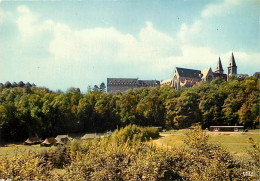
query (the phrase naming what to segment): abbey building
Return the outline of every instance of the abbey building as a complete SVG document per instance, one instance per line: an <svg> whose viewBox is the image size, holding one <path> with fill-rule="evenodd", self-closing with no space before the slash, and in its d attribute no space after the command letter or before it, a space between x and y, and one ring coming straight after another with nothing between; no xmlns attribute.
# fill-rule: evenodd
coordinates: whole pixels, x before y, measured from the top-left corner
<svg viewBox="0 0 260 181"><path fill-rule="evenodd" d="M189 69L185 68L176 67L174 71L173 77L170 79L162 81L160 85L169 85L174 87L178 90L182 87L191 87L197 83L201 81L205 81L209 82L217 78L218 77L224 80L228 81L228 79L234 75L237 75L237 67L233 53L232 53L228 69L228 73L224 75L224 70L221 61L220 56L218 61L216 70L213 72L211 68L209 68L202 70ZM246 75L240 75L243 76L248 76Z"/></svg>
<svg viewBox="0 0 260 181"><path fill-rule="evenodd" d="M161 82L157 80L140 80L137 78L107 78L107 92L113 94L117 92L117 91L124 92L129 89L136 89L152 87L156 87L164 85L168 85L172 86L177 90L181 88L182 87L191 87L197 83L203 81L209 82L217 78L218 77L222 79L223 80L227 81L234 75L235 75L239 78L244 78L248 76L247 74L241 74L237 75L237 67L235 59L233 53L232 54L230 60L230 61L227 74L224 73L224 70L221 61L220 56L218 61L216 70L214 71L210 68L208 68L203 70L199 70L177 67L175 69L173 75L173 77L167 80L161 81Z"/></svg>
<svg viewBox="0 0 260 181"><path fill-rule="evenodd" d="M126 91L130 89L136 89L152 87L156 87L160 86L160 81L156 80L140 80L137 78L107 78L107 92L113 94L119 91L120 92L124 93Z"/></svg>

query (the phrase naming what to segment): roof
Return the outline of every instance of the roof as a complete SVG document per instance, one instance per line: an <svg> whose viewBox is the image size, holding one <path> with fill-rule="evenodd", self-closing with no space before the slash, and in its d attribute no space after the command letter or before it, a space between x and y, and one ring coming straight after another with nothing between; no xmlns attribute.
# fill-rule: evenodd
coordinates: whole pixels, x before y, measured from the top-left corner
<svg viewBox="0 0 260 181"><path fill-rule="evenodd" d="M160 81L154 80L139 80L138 83L140 86L151 86L160 85Z"/></svg>
<svg viewBox="0 0 260 181"><path fill-rule="evenodd" d="M229 66L232 67L237 67L236 64L235 59L233 53L232 51L232 53Z"/></svg>
<svg viewBox="0 0 260 181"><path fill-rule="evenodd" d="M172 81L172 77L171 79L164 80L159 83L162 85L171 85L173 80Z"/></svg>
<svg viewBox="0 0 260 181"><path fill-rule="evenodd" d="M176 67L176 69L180 77L187 77L192 78L201 79L200 74L201 76L201 72L200 70L188 69L184 68Z"/></svg>
<svg viewBox="0 0 260 181"><path fill-rule="evenodd" d="M244 126L210 126L210 128L244 128Z"/></svg>
<svg viewBox="0 0 260 181"><path fill-rule="evenodd" d="M37 142L40 142L42 140L40 140L36 137L30 137L24 142L30 144Z"/></svg>
<svg viewBox="0 0 260 181"><path fill-rule="evenodd" d="M149 86L160 85L160 81L154 80L138 80L138 78L107 78L107 85L127 85L144 86Z"/></svg>
<svg viewBox="0 0 260 181"><path fill-rule="evenodd" d="M40 144L47 144L45 145L55 144L57 142L55 138L53 137L49 137L51 138L47 138Z"/></svg>
<svg viewBox="0 0 260 181"><path fill-rule="evenodd" d="M220 57L219 58L219 59L216 70L220 71L224 71L222 65Z"/></svg>
<svg viewBox="0 0 260 181"><path fill-rule="evenodd" d="M201 77L202 75L201 79L207 78L206 77L211 69L211 73L212 72L211 68L206 68L208 69L201 70Z"/></svg>
<svg viewBox="0 0 260 181"><path fill-rule="evenodd" d="M86 134L80 138L83 140L88 139L99 138L100 136L101 135L93 134Z"/></svg>
<svg viewBox="0 0 260 181"><path fill-rule="evenodd" d="M72 138L67 135L59 135L55 138L57 141L58 142L62 142L62 139L67 138L69 139L67 140L71 140Z"/></svg>
<svg viewBox="0 0 260 181"><path fill-rule="evenodd" d="M136 78L107 78L107 85L120 84L128 84L137 85L138 83L138 79Z"/></svg>

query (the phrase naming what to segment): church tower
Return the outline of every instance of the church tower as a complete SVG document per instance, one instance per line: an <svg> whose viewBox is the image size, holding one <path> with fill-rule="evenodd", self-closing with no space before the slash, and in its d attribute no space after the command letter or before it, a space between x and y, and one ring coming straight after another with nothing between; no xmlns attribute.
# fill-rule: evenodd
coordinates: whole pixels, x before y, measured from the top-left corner
<svg viewBox="0 0 260 181"><path fill-rule="evenodd" d="M218 73L223 74L224 72L221 61L220 56L219 59L215 73Z"/></svg>
<svg viewBox="0 0 260 181"><path fill-rule="evenodd" d="M232 76L232 75L236 75L237 73L237 68L235 60L233 53L232 51L232 57L231 55L230 63L228 69L228 75L227 76L228 78Z"/></svg>

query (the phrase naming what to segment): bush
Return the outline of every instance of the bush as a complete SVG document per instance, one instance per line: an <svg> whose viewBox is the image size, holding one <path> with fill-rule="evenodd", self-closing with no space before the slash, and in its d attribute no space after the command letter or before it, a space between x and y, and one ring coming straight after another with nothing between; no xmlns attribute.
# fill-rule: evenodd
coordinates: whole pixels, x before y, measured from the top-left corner
<svg viewBox="0 0 260 181"><path fill-rule="evenodd" d="M242 167L241 163L234 160L234 159L221 145L213 144L208 143L208 139L209 137L207 133L203 131L200 126L196 126L194 130L192 130L186 134L185 142L189 148L188 150L184 150L184 162L183 167L180 172L183 179L192 180L231 180L236 178L239 179L243 178L244 179L241 171Z"/></svg>
<svg viewBox="0 0 260 181"><path fill-rule="evenodd" d="M129 140L124 143L115 143L106 138L94 144L90 143L93 141L85 141L81 142L82 146L80 147L81 151L77 151L75 156L72 161L71 165L68 166L64 175L59 178L65 180L71 179L72 180L174 180L180 178L176 169L179 169L176 165L178 157L175 156L174 152L170 152L161 148L157 148L151 144L147 143L137 142L134 144ZM83 150L84 146L87 150Z"/></svg>
<svg viewBox="0 0 260 181"><path fill-rule="evenodd" d="M129 125L125 127L115 131L112 137L112 141L119 143L124 143L128 140L130 140L134 142L139 141L143 142L152 138L153 139L158 138L159 136L159 131L157 128L149 127L141 127L134 125Z"/></svg>
<svg viewBox="0 0 260 181"><path fill-rule="evenodd" d="M53 176L50 171L52 169L52 165L48 162L45 162L42 156L34 152L29 151L22 154L20 152L22 152L18 150L15 156L11 157L12 156L0 156L0 177L1 179L22 180L50 180L54 177Z"/></svg>
<svg viewBox="0 0 260 181"><path fill-rule="evenodd" d="M59 146L47 151L46 151L40 154L46 163L51 163L54 168L62 168L66 165L70 164L71 160L70 155L70 149L69 149L65 146Z"/></svg>

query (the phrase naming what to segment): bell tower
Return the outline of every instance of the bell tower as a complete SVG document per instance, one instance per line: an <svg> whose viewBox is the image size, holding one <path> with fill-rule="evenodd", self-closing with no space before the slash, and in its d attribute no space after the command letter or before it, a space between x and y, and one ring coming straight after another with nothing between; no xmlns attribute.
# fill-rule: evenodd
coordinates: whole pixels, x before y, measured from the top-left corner
<svg viewBox="0 0 260 181"><path fill-rule="evenodd" d="M235 60L233 53L232 51L232 54L229 65L228 70L228 76L227 74L228 80L232 75L236 75L237 73L237 68Z"/></svg>

